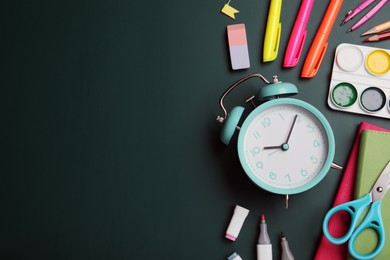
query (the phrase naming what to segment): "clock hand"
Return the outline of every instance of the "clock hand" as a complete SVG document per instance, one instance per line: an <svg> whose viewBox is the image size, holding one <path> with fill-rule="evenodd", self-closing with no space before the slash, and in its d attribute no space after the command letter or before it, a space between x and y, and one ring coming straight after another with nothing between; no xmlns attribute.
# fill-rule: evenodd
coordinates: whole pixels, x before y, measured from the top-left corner
<svg viewBox="0 0 390 260"><path fill-rule="evenodd" d="M281 149L285 151L286 151L290 148L289 147L288 143L293 130L297 119L298 117L298 115L296 114L293 121L291 128L290 128L286 142L280 145L274 146L267 146L262 148L265 149Z"/></svg>
<svg viewBox="0 0 390 260"><path fill-rule="evenodd" d="M290 148L289 147L288 143L290 138L295 125L298 117L298 115L296 114L293 121L292 125L289 131L288 136L286 141L280 145L274 146L266 146L262 148L264 149L281 149L285 151L286 151Z"/></svg>
<svg viewBox="0 0 390 260"><path fill-rule="evenodd" d="M276 146L268 146L262 148L264 149L277 149L282 147L282 145L278 145Z"/></svg>
<svg viewBox="0 0 390 260"><path fill-rule="evenodd" d="M292 132L296 122L298 115L296 114L294 118L293 124L292 125L288 134L287 140L286 140L285 144L288 144L288 142L290 138Z"/></svg>
<svg viewBox="0 0 390 260"><path fill-rule="evenodd" d="M289 145L287 143L283 143L283 144L276 146L267 146L262 148L265 149L282 149L283 151L287 151L289 149Z"/></svg>

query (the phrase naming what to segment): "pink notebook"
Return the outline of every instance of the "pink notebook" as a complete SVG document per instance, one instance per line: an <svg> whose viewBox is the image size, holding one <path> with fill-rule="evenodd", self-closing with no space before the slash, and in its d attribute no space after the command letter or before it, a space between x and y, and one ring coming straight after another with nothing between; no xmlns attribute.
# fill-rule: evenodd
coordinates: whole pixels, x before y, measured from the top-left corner
<svg viewBox="0 0 390 260"><path fill-rule="evenodd" d="M361 122L348 162L343 173L343 176L332 207L334 207L340 204L350 201L354 199L355 182L356 176L357 164L361 132L364 130L373 130L390 132L390 130L365 122ZM314 260L343 260L347 259L348 253L348 242L340 245L335 245L331 243L322 235ZM341 214L336 214L329 222L328 228L330 233L336 237L346 234L349 224L349 216L345 217Z"/></svg>

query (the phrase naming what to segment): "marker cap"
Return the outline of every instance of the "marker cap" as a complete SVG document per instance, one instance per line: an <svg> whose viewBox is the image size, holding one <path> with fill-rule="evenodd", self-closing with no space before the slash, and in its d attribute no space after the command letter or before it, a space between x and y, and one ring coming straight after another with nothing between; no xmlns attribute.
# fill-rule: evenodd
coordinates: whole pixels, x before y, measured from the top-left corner
<svg viewBox="0 0 390 260"><path fill-rule="evenodd" d="M242 226L249 212L249 210L238 205L236 205L234 211L233 215L230 222L225 235L226 238L231 240L234 241L236 240L238 236Z"/></svg>

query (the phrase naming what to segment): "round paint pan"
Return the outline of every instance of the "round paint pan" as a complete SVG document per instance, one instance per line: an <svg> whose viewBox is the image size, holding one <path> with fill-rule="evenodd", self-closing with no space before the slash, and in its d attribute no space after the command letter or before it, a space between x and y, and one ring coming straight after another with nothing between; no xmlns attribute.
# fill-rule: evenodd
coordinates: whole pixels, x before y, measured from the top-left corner
<svg viewBox="0 0 390 260"><path fill-rule="evenodd" d="M368 111L369 112L376 112L380 110L385 106L386 102L386 96L384 92L380 89L376 87L369 87L362 92L360 96L360 103L364 110Z"/></svg>
<svg viewBox="0 0 390 260"><path fill-rule="evenodd" d="M363 62L364 59L363 54L361 50L355 46L345 46L338 50L338 51L336 55L336 61L338 65L341 69L345 71L350 72L356 71L360 67Z"/></svg>
<svg viewBox="0 0 390 260"><path fill-rule="evenodd" d="M387 106L389 113L390 111L390 99L388 100L387 101Z"/></svg>
<svg viewBox="0 0 390 260"><path fill-rule="evenodd" d="M346 82L341 82L334 87L331 93L331 98L333 103L337 106L342 108L346 108L352 106L356 101L358 96L356 88L351 84Z"/></svg>
<svg viewBox="0 0 390 260"><path fill-rule="evenodd" d="M390 54L383 50L374 50L367 55L365 63L368 72L374 75L382 75L386 73L390 70Z"/></svg>

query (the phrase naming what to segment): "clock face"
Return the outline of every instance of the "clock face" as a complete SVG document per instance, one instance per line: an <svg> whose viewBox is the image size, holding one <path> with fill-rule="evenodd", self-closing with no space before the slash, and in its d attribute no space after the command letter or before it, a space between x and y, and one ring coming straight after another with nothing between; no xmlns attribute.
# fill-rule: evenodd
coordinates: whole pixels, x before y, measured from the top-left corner
<svg viewBox="0 0 390 260"><path fill-rule="evenodd" d="M312 187L322 180L330 168L334 155L334 138L330 125L324 116L313 106L301 100L287 98L283 98L266 102L251 112L242 125L238 139L238 152L240 161L246 173L254 183L266 190L280 194L292 194L302 192Z"/></svg>

